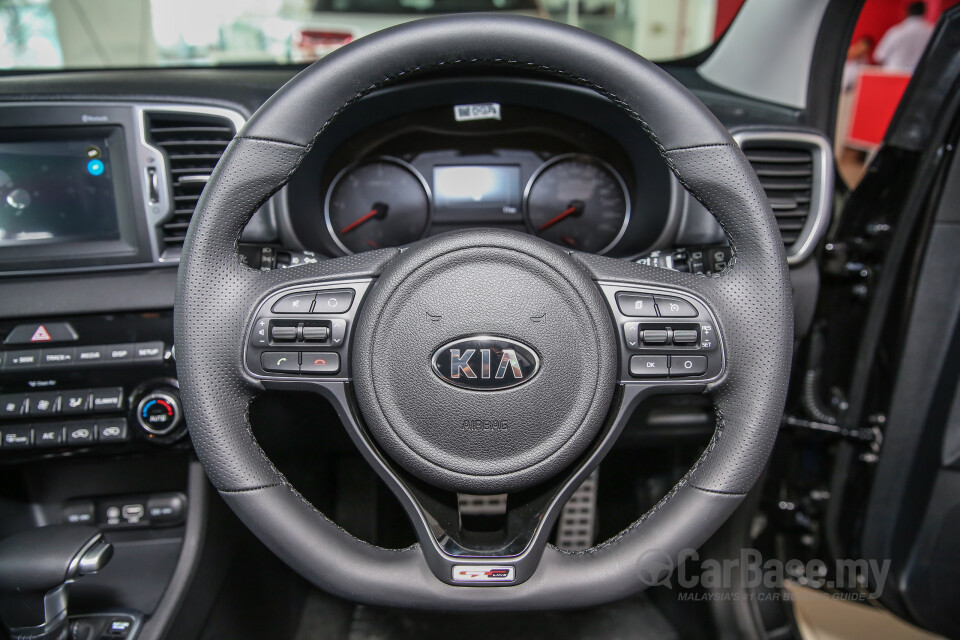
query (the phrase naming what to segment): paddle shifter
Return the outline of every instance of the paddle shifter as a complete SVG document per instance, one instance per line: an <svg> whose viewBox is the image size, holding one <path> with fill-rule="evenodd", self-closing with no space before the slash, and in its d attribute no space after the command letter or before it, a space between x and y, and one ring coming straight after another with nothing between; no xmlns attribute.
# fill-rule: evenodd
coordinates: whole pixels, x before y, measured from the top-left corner
<svg viewBox="0 0 960 640"><path fill-rule="evenodd" d="M0 617L12 640L64 640L67 636L67 584L83 576L95 573L104 567L112 556L113 549L96 528L82 525L53 525L25 531L0 541Z"/></svg>

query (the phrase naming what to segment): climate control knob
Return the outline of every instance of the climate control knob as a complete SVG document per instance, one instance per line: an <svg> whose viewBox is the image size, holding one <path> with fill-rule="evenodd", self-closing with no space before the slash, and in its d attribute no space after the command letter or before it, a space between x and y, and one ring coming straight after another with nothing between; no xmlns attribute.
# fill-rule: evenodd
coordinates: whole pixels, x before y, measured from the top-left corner
<svg viewBox="0 0 960 640"><path fill-rule="evenodd" d="M164 436L170 434L180 425L182 418L182 412L179 399L174 392L160 391L154 391L144 396L140 401L137 407L136 418L140 427L149 434L156 436Z"/></svg>

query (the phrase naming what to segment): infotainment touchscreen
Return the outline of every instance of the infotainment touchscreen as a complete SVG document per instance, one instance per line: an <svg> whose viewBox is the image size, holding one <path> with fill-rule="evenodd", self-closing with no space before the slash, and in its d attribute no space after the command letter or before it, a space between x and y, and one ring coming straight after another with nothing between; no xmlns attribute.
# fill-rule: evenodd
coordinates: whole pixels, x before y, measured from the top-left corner
<svg viewBox="0 0 960 640"><path fill-rule="evenodd" d="M122 156L112 157L111 148L115 133L106 127L80 135L74 130L58 138L50 128L40 140L5 136L0 145L0 247L23 246L68 242L114 240L121 237L114 180L114 162L123 162Z"/></svg>

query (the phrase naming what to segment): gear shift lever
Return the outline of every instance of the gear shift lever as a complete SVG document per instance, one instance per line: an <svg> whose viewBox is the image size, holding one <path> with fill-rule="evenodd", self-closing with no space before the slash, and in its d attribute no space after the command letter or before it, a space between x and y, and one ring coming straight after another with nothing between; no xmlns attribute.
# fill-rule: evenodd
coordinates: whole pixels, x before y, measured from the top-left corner
<svg viewBox="0 0 960 640"><path fill-rule="evenodd" d="M113 549L96 528L83 525L54 525L25 531L0 541L0 616L12 640L64 640L67 635L67 600L66 585L82 576L95 573L104 567L112 556Z"/></svg>

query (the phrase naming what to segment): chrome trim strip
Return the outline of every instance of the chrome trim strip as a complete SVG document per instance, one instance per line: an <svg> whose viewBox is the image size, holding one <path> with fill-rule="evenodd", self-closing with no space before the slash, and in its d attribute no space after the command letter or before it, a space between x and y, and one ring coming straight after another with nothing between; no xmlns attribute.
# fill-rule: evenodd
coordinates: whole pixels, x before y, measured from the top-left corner
<svg viewBox="0 0 960 640"><path fill-rule="evenodd" d="M782 144L786 148L805 148L812 151L813 165L813 182L811 186L810 213L796 242L787 247L787 261L789 265L797 265L808 259L828 229L832 213L832 203L834 187L834 161L830 144L826 137L816 133L774 129L772 130L744 130L732 132L733 139L742 147L745 143L762 142Z"/></svg>

